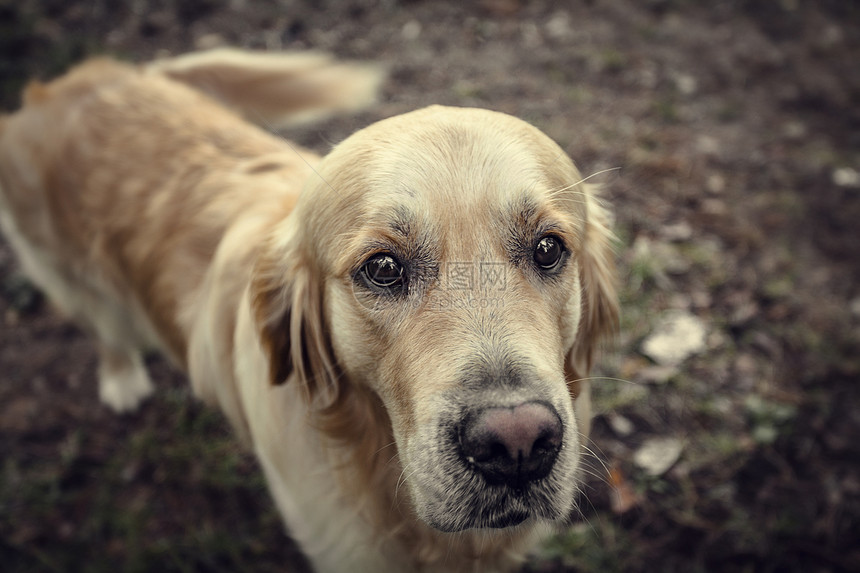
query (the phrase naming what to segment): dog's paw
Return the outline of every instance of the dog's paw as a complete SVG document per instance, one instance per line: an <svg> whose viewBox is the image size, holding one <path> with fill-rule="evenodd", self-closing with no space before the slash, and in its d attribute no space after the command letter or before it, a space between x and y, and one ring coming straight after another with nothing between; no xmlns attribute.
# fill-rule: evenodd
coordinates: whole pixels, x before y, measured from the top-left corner
<svg viewBox="0 0 860 573"><path fill-rule="evenodd" d="M100 401L117 413L125 413L135 411L145 399L153 393L154 387L144 366L138 363L134 363L123 369L102 369L99 373L99 393Z"/></svg>

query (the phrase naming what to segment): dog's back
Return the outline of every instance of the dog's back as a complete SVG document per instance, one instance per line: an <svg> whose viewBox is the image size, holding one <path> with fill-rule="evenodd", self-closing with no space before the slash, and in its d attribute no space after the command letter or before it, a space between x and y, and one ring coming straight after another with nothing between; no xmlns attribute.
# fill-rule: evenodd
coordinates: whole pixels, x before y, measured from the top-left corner
<svg viewBox="0 0 860 573"><path fill-rule="evenodd" d="M156 347L184 366L190 328L204 278L228 228L243 217L286 215L318 157L253 126L200 92L202 88L266 121L291 116L323 113L367 102L379 73L335 74L332 69L351 69L326 58L220 51L136 67L105 59L90 60L49 84L34 83L25 91L23 108L0 123L0 223L28 274L62 311L96 333L102 343L101 398L119 411L132 408L152 390L139 356L142 348ZM259 97L260 111L254 110L255 94ZM119 386L138 390L123 393Z"/></svg>

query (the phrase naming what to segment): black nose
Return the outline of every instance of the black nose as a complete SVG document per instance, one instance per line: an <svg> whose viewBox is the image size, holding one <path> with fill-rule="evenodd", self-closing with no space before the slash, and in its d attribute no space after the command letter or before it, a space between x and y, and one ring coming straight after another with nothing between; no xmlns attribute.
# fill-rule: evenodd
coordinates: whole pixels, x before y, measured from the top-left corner
<svg viewBox="0 0 860 573"><path fill-rule="evenodd" d="M473 412L464 419L460 429L460 447L467 461L480 472L492 483L499 483L520 489L534 481L546 477L552 468L562 444L563 428L557 411L550 405L538 402L526 402L512 407L489 407Z"/></svg>

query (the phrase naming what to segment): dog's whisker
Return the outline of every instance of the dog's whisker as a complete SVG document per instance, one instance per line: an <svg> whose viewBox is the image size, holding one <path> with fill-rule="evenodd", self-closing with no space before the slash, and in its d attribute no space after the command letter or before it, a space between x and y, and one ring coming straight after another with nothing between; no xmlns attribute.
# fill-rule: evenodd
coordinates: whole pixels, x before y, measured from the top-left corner
<svg viewBox="0 0 860 573"><path fill-rule="evenodd" d="M420 468L414 469L411 474L407 475L408 464L406 465L401 472L396 484L394 497L396 498L398 494L400 487L405 484L411 477L417 474L420 470Z"/></svg>
<svg viewBox="0 0 860 573"><path fill-rule="evenodd" d="M610 483L606 475L602 472L598 471L583 464L579 470L584 474L592 477L603 483L608 484Z"/></svg>
<svg viewBox="0 0 860 573"><path fill-rule="evenodd" d="M608 474L609 470L603 461L605 455L593 440L589 439L582 439L579 444L583 449L591 458L585 458L585 460L591 459L597 461ZM593 447L588 445L589 443L593 445Z"/></svg>
<svg viewBox="0 0 860 573"><path fill-rule="evenodd" d="M601 376L590 376L588 377L584 377L568 380L567 383L568 385L580 382L601 381L616 382L620 382L628 384L637 385L642 385L642 383L633 380L622 378L617 377Z"/></svg>
<svg viewBox="0 0 860 573"><path fill-rule="evenodd" d="M563 149L561 152L557 153L552 161L543 168L544 172L548 170L559 161L558 160L566 155ZM540 179L534 178L527 191L531 195L540 183Z"/></svg>
<svg viewBox="0 0 860 573"><path fill-rule="evenodd" d="M552 195L557 194L568 190L581 184L593 178L608 172L616 171L621 169L621 167L612 167L595 172L573 183L571 183L566 186L554 190L549 193ZM585 191L579 191L578 193L585 196Z"/></svg>
<svg viewBox="0 0 860 573"><path fill-rule="evenodd" d="M374 452L374 455L377 455L383 451L383 450L393 446L397 446L395 441L392 441L382 446ZM395 456L390 459L393 459L396 457L396 453Z"/></svg>

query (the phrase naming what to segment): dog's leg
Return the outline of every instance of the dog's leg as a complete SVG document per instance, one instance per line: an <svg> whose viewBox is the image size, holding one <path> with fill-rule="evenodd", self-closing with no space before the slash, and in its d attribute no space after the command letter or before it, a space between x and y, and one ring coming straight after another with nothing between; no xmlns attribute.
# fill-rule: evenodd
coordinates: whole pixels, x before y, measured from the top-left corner
<svg viewBox="0 0 860 573"><path fill-rule="evenodd" d="M144 399L154 392L154 387L147 372L141 356L138 352L114 348L102 342L100 346L100 362L98 375L99 381L99 395L100 401L118 413L134 411Z"/></svg>

